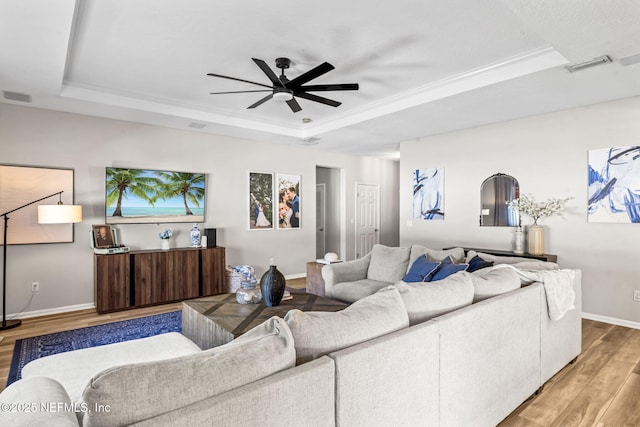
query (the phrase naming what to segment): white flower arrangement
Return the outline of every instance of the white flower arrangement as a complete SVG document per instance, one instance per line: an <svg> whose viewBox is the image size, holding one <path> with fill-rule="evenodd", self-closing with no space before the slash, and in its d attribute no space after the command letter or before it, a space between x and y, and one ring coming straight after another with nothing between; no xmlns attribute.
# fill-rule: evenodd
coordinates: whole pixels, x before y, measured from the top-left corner
<svg viewBox="0 0 640 427"><path fill-rule="evenodd" d="M537 222L540 218L547 217L554 215L558 215L562 217L561 213L567 202L574 197L564 198L552 198L542 203L537 203L533 196L524 195L519 198L509 202L509 207L516 209L520 213L530 216L533 220L533 225L537 225Z"/></svg>
<svg viewBox="0 0 640 427"><path fill-rule="evenodd" d="M164 240L166 239L170 239L173 233L172 229L165 229L165 230L159 233L159 237Z"/></svg>

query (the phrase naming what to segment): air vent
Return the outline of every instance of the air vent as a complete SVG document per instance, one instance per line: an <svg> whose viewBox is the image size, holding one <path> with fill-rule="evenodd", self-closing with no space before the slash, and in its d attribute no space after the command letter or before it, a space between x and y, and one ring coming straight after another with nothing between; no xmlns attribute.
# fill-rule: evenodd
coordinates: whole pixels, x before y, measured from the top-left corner
<svg viewBox="0 0 640 427"><path fill-rule="evenodd" d="M201 129L207 126L206 125L206 124L194 122L191 123L190 122L188 126L195 129Z"/></svg>
<svg viewBox="0 0 640 427"><path fill-rule="evenodd" d="M580 71L592 67L612 62L612 60L607 54L602 56L598 57L591 60L580 63L575 64L571 64L565 67L568 71L573 72Z"/></svg>
<svg viewBox="0 0 640 427"><path fill-rule="evenodd" d="M9 91L3 91L3 97L8 100L16 101L20 102L31 103L32 100L31 95L27 94Z"/></svg>

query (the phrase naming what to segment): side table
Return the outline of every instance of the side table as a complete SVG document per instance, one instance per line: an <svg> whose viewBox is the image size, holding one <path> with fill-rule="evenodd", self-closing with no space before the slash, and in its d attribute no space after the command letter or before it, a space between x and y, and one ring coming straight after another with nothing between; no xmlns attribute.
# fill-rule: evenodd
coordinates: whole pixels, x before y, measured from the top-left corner
<svg viewBox="0 0 640 427"><path fill-rule="evenodd" d="M325 296L325 284L321 274L321 271L325 264L318 263L314 261L306 263L306 292L320 296Z"/></svg>

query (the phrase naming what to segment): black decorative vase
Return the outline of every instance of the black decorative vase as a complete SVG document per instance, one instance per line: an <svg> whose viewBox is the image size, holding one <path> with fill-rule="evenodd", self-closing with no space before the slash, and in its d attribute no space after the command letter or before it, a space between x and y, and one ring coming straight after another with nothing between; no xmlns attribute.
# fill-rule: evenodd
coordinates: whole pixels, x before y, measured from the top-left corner
<svg viewBox="0 0 640 427"><path fill-rule="evenodd" d="M285 279L282 273L278 271L275 265L271 265L268 271L263 274L260 280L260 286L263 299L266 306L270 307L279 305L283 297L285 289L286 283Z"/></svg>

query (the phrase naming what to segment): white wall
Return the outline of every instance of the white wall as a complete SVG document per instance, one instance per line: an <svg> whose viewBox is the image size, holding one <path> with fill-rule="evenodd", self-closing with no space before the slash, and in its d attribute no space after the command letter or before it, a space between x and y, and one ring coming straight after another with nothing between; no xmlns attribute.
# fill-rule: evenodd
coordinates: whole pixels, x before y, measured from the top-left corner
<svg viewBox="0 0 640 427"><path fill-rule="evenodd" d="M227 265L252 264L260 276L265 271L272 256L285 277L304 275L306 262L315 259L315 184L316 164L344 170L345 192L345 223L349 223L355 214L355 182L364 178L380 183L385 199L397 206L398 162L375 159L365 159L319 151L300 146L269 144L106 119L0 104L0 164L74 168L75 172L75 203L83 205L84 222L74 226L75 242L71 244L59 244L10 246L7 255L7 313L48 311L93 303L93 254L89 246L88 234L92 224L104 223L104 193L105 167L111 166L203 172L208 174L206 221L200 228L213 227L218 229L218 245L226 247ZM248 171L260 171L301 175L301 197L302 226L300 230L248 231L248 218L246 210ZM172 239L175 246L188 246L191 224L139 224L120 226L122 242L134 249L160 248L158 232L168 227L178 232ZM388 244L398 245L397 213L382 217L383 228L393 235ZM348 227L346 235L346 256L354 253L354 231ZM41 288L30 303L30 283L39 280ZM370 168L380 171L372 175Z"/></svg>
<svg viewBox="0 0 640 427"><path fill-rule="evenodd" d="M401 143L400 188L400 245L419 243L435 248L455 245L508 250L513 249L513 229L505 227L479 227L480 199L480 185L485 178L497 172L509 174L519 180L521 193L534 195L538 201L559 197L575 197L569 203L564 220L559 217L544 218L539 222L546 227L546 253L557 254L561 267L583 269L583 311L586 317L640 327L640 302L633 302L633 289L640 289L640 281L636 264L640 256L640 224L608 224L587 222L587 150L640 144L640 96L623 100L574 109ZM435 166L444 168L445 190L445 221L411 220L412 193L412 171ZM524 217L523 225L532 223L529 218Z"/></svg>

